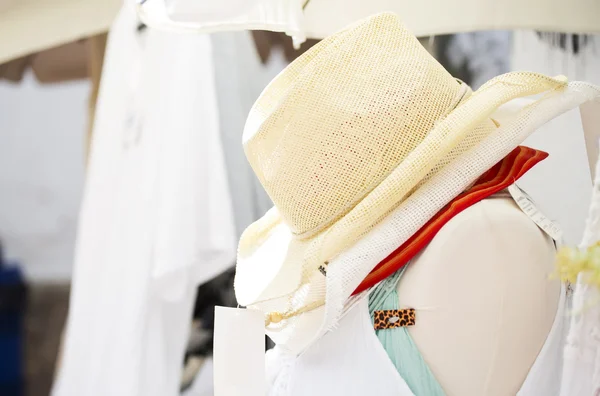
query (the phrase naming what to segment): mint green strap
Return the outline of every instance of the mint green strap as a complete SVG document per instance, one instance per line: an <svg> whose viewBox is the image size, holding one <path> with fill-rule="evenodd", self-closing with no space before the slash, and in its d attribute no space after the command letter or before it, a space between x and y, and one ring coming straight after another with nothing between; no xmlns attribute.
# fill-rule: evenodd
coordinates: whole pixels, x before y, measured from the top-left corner
<svg viewBox="0 0 600 396"><path fill-rule="evenodd" d="M377 336L400 375L406 382L413 393L417 396L445 396L445 394L414 343L406 327L400 327L391 329L375 330ZM374 311L400 309L397 285L404 272L404 268L386 279L374 288L369 297L369 309L372 321Z"/></svg>

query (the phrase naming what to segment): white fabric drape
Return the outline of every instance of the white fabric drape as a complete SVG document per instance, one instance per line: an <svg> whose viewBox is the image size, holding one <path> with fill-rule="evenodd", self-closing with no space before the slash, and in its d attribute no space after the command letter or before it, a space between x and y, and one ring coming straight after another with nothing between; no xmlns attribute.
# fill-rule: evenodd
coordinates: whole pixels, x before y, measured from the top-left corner
<svg viewBox="0 0 600 396"><path fill-rule="evenodd" d="M572 315L564 353L563 380L561 390L561 396L577 396L596 395L600 394L600 292L597 287L586 284L582 273L574 286L575 291L573 296ZM585 232L580 247L585 248L600 240L600 158L599 158L592 197L592 202Z"/></svg>
<svg viewBox="0 0 600 396"><path fill-rule="evenodd" d="M97 108L93 139L79 227L69 316L62 364L53 394L57 396L167 396L177 394L196 286L231 266L235 258L235 231L220 139L210 38L203 35L180 35L138 28L138 20L132 5L128 3L122 8L110 32Z"/></svg>

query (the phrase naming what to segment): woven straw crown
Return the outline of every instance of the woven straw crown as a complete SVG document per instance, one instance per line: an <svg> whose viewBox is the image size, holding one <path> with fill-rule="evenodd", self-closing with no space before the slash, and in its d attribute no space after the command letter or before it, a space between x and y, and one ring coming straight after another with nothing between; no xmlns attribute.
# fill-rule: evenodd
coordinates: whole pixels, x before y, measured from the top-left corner
<svg viewBox="0 0 600 396"><path fill-rule="evenodd" d="M249 161L286 224L298 238L314 236L344 215L385 177L420 143L435 123L456 105L461 86L421 45L415 37L404 29L395 16L386 14L368 23L360 23L321 43L308 54L293 64L267 87L254 107L245 129L245 149Z"/></svg>

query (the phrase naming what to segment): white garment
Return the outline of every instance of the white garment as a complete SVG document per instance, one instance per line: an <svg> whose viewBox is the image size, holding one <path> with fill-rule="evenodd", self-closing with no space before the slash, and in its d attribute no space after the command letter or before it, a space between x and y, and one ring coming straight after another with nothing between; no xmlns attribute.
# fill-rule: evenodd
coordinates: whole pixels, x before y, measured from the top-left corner
<svg viewBox="0 0 600 396"><path fill-rule="evenodd" d="M287 354L277 347L267 352L267 383L269 387L269 396L327 396L334 395L357 396L371 395L386 396L409 396L414 395L396 369L376 335L369 313L368 298L363 298L340 320L338 328L326 334L303 353L296 358ZM566 317L565 310L567 301L565 288L563 285L554 322L545 342L519 391L516 396L551 396L558 395L562 368L562 351L564 343Z"/></svg>
<svg viewBox="0 0 600 396"><path fill-rule="evenodd" d="M585 280L587 274L583 273L578 276L573 297L571 321L564 352L565 359L564 364L561 396L575 396L596 395L600 394L600 291L597 286L587 284ZM580 247L587 248L600 240L600 156L596 164L594 185L589 213L586 223L586 227Z"/></svg>
<svg viewBox="0 0 600 396"><path fill-rule="evenodd" d="M196 286L231 266L235 258L235 235L229 194L218 133L219 129L210 40L204 35L178 35L149 29L138 31L138 21L133 7L128 2L122 9L110 32L98 102L91 153L79 228L70 308L63 360L54 392L55 396L167 396L177 394Z"/></svg>
<svg viewBox="0 0 600 396"><path fill-rule="evenodd" d="M600 394L600 304L600 294L596 287L587 285L579 280L575 286L575 291L573 297L573 309L575 314L572 318L564 352L564 366L561 396L595 396Z"/></svg>

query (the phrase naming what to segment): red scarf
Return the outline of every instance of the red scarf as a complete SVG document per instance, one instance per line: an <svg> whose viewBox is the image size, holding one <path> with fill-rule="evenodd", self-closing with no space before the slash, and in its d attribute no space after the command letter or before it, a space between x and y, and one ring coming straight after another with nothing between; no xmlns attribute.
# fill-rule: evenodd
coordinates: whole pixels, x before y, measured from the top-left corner
<svg viewBox="0 0 600 396"><path fill-rule="evenodd" d="M510 186L534 166L549 156L547 153L523 146L519 146L493 167L481 176L471 188L458 196L443 208L416 233L375 267L352 294L359 293L371 287L391 275L404 266L431 241L442 227L455 216L464 210L482 200Z"/></svg>

